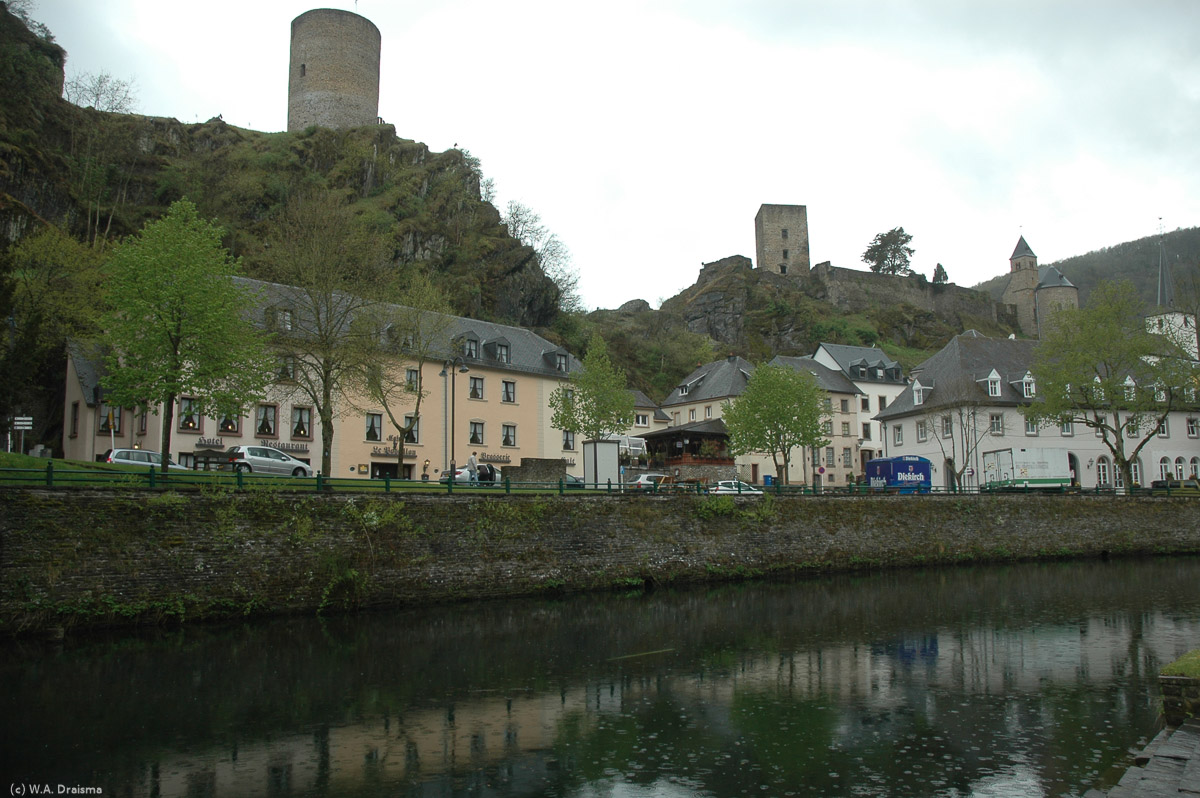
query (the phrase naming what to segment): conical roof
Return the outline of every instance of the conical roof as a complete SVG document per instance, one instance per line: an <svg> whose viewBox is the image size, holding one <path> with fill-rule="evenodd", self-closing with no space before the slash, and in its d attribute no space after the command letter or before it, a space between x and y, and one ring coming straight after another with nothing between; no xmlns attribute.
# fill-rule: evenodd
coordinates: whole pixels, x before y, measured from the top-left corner
<svg viewBox="0 0 1200 798"><path fill-rule="evenodd" d="M1036 257L1022 235L1019 240L1013 253L1010 257L1010 260L1014 260L1020 257Z"/></svg>

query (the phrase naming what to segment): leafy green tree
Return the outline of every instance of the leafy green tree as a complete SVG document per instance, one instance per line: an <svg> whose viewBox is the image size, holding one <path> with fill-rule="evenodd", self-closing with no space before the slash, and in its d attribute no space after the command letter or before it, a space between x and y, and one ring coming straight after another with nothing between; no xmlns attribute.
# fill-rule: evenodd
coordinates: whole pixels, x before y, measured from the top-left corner
<svg viewBox="0 0 1200 798"><path fill-rule="evenodd" d="M115 248L107 267L106 285L111 309L103 319L104 337L112 352L106 357L107 374L101 379L107 403L118 406L162 407L162 437L164 454L170 451L175 403L182 395L194 398L198 412L212 415L237 413L261 395L268 382L271 362L263 336L248 320L254 297L231 281L241 266L221 245L221 230L198 216L195 206L183 199L171 205L166 216L152 222ZM168 458L164 457L163 470L166 474Z"/></svg>
<svg viewBox="0 0 1200 798"><path fill-rule="evenodd" d="M760 366L755 370L742 394L724 406L722 416L730 435L730 449L735 456L755 451L770 452L782 484L788 484L791 453L795 447L823 447L829 442L822 437L822 423L828 414L824 409L825 394L811 373L780 366Z"/></svg>
<svg viewBox="0 0 1200 798"><path fill-rule="evenodd" d="M623 433L632 425L634 418L634 398L627 388L625 377L612 365L604 339L598 334L593 334L583 361L583 371L572 374L569 385L560 386L550 395L549 404L552 411L551 425L559 429L583 434L586 440L599 441L611 434Z"/></svg>
<svg viewBox="0 0 1200 798"><path fill-rule="evenodd" d="M935 269L932 281L934 285L942 285L948 283L948 275L945 268L941 263L937 263Z"/></svg>
<svg viewBox="0 0 1200 798"><path fill-rule="evenodd" d="M1035 350L1032 371L1037 386L1037 399L1021 410L1027 419L1042 423L1070 423L1098 431L1127 487L1133 485L1132 465L1171 411L1185 403L1195 404L1197 367L1170 336L1148 331L1142 303L1132 283L1101 283L1091 294L1086 308L1062 310Z"/></svg>
<svg viewBox="0 0 1200 798"><path fill-rule="evenodd" d="M903 227L897 227L885 233L878 234L862 255L862 260L869 265L872 272L901 276L911 274L910 260L915 251L908 246L913 237L905 232Z"/></svg>

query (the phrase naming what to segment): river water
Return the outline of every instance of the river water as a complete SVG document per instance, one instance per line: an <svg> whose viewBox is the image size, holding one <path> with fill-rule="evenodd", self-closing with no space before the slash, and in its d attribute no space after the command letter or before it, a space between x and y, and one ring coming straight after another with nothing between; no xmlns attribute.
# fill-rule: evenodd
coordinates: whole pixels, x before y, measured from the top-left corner
<svg viewBox="0 0 1200 798"><path fill-rule="evenodd" d="M1200 644L1200 557L919 570L689 589L448 606L326 619L296 618L229 626L71 638L64 644L5 643L0 680L3 792L16 785L101 789L119 796L831 796L1081 796L1089 787L1113 783L1159 724L1158 668Z"/></svg>

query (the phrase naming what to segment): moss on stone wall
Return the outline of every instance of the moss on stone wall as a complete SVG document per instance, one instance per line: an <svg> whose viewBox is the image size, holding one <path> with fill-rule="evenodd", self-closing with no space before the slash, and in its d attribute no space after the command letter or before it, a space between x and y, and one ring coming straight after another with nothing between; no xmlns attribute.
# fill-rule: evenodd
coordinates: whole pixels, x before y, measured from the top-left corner
<svg viewBox="0 0 1200 798"><path fill-rule="evenodd" d="M837 570L1045 558L1200 552L1195 500L1072 496L885 497L510 496L502 499L441 496L300 496L270 492L178 494L128 491L0 490L0 629L8 633L77 625L180 622L261 613L308 613L566 591L623 589L648 584L739 579Z"/></svg>

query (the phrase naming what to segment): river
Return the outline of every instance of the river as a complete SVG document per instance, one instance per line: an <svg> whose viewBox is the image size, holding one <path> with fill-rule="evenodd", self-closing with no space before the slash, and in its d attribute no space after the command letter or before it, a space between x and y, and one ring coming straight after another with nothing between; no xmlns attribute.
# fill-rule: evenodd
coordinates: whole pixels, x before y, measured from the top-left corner
<svg viewBox="0 0 1200 798"><path fill-rule="evenodd" d="M119 796L715 796L1081 796L1089 787L1111 785L1159 723L1158 668L1200 644L1200 557L932 569L664 590L420 608L323 619L291 618L234 625L70 636L61 644L25 641L4 643L0 680L0 713L5 727L0 788L98 789Z"/></svg>

